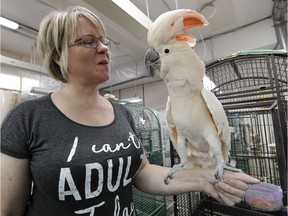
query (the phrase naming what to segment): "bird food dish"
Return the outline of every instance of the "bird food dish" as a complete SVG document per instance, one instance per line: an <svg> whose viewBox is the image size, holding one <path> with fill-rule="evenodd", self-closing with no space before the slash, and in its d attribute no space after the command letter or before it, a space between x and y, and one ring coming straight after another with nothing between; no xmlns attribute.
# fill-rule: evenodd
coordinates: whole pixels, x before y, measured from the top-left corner
<svg viewBox="0 0 288 216"><path fill-rule="evenodd" d="M261 182L257 184L249 185L248 189L245 194L245 200L254 210L269 211L277 211L281 209L282 205L282 200L283 196L282 189L278 186L268 183Z"/></svg>

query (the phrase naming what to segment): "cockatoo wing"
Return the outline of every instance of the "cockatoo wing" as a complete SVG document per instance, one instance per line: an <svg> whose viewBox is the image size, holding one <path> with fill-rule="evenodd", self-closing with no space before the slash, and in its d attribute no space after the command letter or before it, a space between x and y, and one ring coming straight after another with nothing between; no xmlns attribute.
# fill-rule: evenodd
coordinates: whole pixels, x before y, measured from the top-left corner
<svg viewBox="0 0 288 216"><path fill-rule="evenodd" d="M231 141L231 134L230 132L228 120L222 105L220 102L213 93L209 90L205 88L204 87L201 91L202 96L210 112L213 119L218 132L219 137L224 145L222 145L222 149L223 159L227 162L230 149Z"/></svg>
<svg viewBox="0 0 288 216"><path fill-rule="evenodd" d="M176 150L178 149L177 142L177 129L174 123L171 111L170 97L169 99L169 96L167 101L166 108L166 120L169 133L170 137L171 140Z"/></svg>

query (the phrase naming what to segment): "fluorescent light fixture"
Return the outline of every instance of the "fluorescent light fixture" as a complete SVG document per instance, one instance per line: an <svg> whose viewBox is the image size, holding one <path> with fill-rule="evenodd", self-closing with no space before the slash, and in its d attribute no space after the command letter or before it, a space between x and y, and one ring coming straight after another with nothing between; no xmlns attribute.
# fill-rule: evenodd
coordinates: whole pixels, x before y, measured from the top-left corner
<svg viewBox="0 0 288 216"><path fill-rule="evenodd" d="M17 23L2 17L0 17L0 25L2 25L12 29L15 30L19 28L19 24L17 24Z"/></svg>
<svg viewBox="0 0 288 216"><path fill-rule="evenodd" d="M123 10L131 16L138 22L147 29L149 29L151 26L153 22L138 8L131 2L128 0L112 0L112 2L113 2L117 5Z"/></svg>

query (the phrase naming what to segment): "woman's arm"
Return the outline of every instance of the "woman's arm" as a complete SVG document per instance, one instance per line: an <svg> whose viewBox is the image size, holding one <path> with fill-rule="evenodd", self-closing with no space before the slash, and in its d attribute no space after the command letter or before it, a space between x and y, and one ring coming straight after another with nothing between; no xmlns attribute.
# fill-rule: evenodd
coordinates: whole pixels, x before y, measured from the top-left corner
<svg viewBox="0 0 288 216"><path fill-rule="evenodd" d="M31 180L29 168L29 159L18 159L1 153L1 213L0 215L5 216L11 215L16 216L23 216L27 207L28 201L30 195L31 189Z"/></svg>
<svg viewBox="0 0 288 216"><path fill-rule="evenodd" d="M167 185L164 182L164 177L166 173L170 170L170 168L153 165L149 163L146 157L144 157L142 163L141 167L135 177L134 182L135 186L142 191L147 193L164 196L196 191L207 193L217 200L224 203L228 205L233 205L241 201L244 196L249 184L258 183L258 180L247 175L243 173L238 173L227 171L224 172L224 182L220 182L215 179L215 170L209 169L185 169L177 171Z"/></svg>

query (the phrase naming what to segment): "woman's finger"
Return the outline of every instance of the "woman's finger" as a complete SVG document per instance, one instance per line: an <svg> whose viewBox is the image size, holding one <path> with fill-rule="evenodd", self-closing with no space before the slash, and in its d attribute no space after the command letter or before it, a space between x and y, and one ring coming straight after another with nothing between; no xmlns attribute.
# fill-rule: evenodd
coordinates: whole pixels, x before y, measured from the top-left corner
<svg viewBox="0 0 288 216"><path fill-rule="evenodd" d="M215 187L218 193L221 198L225 197L225 201L229 200L235 204L241 202L241 201L245 194L246 193L238 189L232 187L224 183L219 183L215 185ZM221 193L222 196L220 196Z"/></svg>
<svg viewBox="0 0 288 216"><path fill-rule="evenodd" d="M226 197L228 196L226 196L220 191L218 191L218 194L222 201L222 203L223 203L229 206L233 206L236 204L230 199Z"/></svg>
<svg viewBox="0 0 288 216"><path fill-rule="evenodd" d="M226 182L220 182L215 185L215 186L217 190L221 190L224 193L230 194L234 196L239 197L241 200L245 195L246 190L243 190L225 183Z"/></svg>
<svg viewBox="0 0 288 216"><path fill-rule="evenodd" d="M225 178L236 179L242 181L248 184L255 184L260 182L260 180L252 177L244 173L237 172L233 172L226 170L224 170L224 180Z"/></svg>
<svg viewBox="0 0 288 216"><path fill-rule="evenodd" d="M212 197L217 200L217 201L222 202L221 198L220 198L218 193L215 188L215 186L214 186L209 183L205 183L204 188L203 186L204 191L202 192L204 192L208 195Z"/></svg>
<svg viewBox="0 0 288 216"><path fill-rule="evenodd" d="M225 178L223 182L226 184L230 185L231 187L236 188L240 190L245 191L248 189L248 184L240 180L231 178Z"/></svg>

